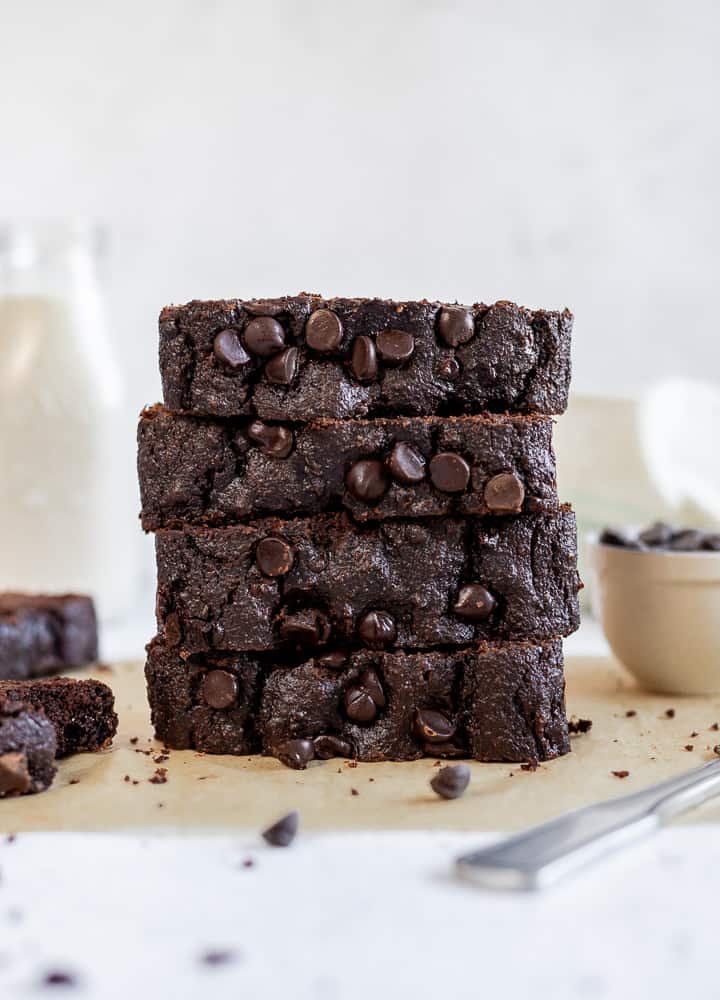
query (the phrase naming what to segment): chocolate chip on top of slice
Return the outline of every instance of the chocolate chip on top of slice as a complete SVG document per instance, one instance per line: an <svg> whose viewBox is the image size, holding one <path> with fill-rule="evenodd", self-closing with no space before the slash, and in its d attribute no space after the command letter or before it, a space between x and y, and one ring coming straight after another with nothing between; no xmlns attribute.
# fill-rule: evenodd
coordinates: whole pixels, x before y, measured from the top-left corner
<svg viewBox="0 0 720 1000"><path fill-rule="evenodd" d="M285 345L285 333L283 327L276 319L268 316L261 316L250 321L244 330L243 337L245 346L251 354L261 357L270 357L283 349Z"/></svg>
<svg viewBox="0 0 720 1000"><path fill-rule="evenodd" d="M426 474L426 461L422 454L410 443L402 441L395 444L386 461L387 468L395 481L403 485L416 485L424 479Z"/></svg>
<svg viewBox="0 0 720 1000"><path fill-rule="evenodd" d="M324 353L336 350L341 344L343 332L342 323L339 317L330 309L319 309L310 314L305 326L305 339L308 346L317 352Z"/></svg>
<svg viewBox="0 0 720 1000"><path fill-rule="evenodd" d="M456 347L469 341L474 336L474 325L473 316L470 311L459 306L447 306L440 309L437 319L437 331L442 340L449 346Z"/></svg>

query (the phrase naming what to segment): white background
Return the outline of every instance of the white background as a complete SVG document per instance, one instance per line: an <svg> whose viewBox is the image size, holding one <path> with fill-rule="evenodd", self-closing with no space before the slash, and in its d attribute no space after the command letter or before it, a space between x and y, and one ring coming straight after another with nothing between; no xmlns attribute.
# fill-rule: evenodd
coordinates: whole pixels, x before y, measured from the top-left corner
<svg viewBox="0 0 720 1000"><path fill-rule="evenodd" d="M575 309L575 388L619 391L671 372L714 376L720 360L715 296L720 252L720 8L710 0L610 0L599 5L567 0L448 0L329 0L245 2L236 0L129 0L125 2L0 0L0 217L81 214L105 219L114 231L108 270L115 335L130 385L129 427L141 403L157 398L156 317L161 304L197 297L266 295L297 291L490 301L505 296L528 304Z"/></svg>

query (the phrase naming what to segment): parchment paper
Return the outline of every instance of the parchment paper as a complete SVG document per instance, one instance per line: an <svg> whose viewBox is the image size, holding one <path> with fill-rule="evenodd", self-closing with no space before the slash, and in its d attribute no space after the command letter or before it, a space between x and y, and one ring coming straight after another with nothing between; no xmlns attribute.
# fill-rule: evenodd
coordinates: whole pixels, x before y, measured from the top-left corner
<svg viewBox="0 0 720 1000"><path fill-rule="evenodd" d="M304 772L290 771L272 759L220 757L172 750L168 761L154 762L163 749L152 737L141 662L118 664L94 675L114 688L120 725L113 747L100 754L84 754L62 761L53 787L45 794L0 801L0 828L6 832L60 830L120 831L129 829L222 830L259 827L295 807L301 811L304 828L339 829L444 829L511 830L538 822L570 808L635 790L715 758L712 747L720 742L720 733L709 729L720 717L720 698L685 698L657 696L640 691L626 674L608 658L567 657L568 714L593 720L591 732L574 737L571 755L540 766L536 772L523 771L519 765L472 763L472 784L463 798L451 802L438 799L427 786L436 769L431 758L407 764L368 764L353 766L342 760L314 763ZM720 804L711 803L689 815L688 820L720 821ZM167 768L167 783L155 785L149 781L158 767ZM628 770L629 777L620 780L610 772ZM667 709L675 709L674 719L666 717Z"/></svg>

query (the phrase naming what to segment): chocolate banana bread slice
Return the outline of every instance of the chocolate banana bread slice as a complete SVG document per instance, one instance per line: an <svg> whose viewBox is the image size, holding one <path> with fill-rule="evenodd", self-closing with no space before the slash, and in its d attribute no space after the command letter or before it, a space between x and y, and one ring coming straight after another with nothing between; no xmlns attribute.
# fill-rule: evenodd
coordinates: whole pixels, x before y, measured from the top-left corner
<svg viewBox="0 0 720 1000"><path fill-rule="evenodd" d="M268 753L292 767L305 767L313 758L348 757L363 761L410 760L424 756L469 757L485 761L546 760L570 750L564 704L562 650L560 641L488 643L451 651L421 652L341 651L320 656L299 665L285 664L271 654L206 653L185 658L158 638L148 648L146 674L153 721L158 738L171 747L233 754Z"/></svg>
<svg viewBox="0 0 720 1000"><path fill-rule="evenodd" d="M344 508L358 521L405 517L501 515L558 508L551 417L474 416L459 418L405 418L364 421L330 421L292 427L245 420L214 420L175 414L158 405L143 412L138 429L138 459L143 527L150 531L163 527L180 528L186 523L215 526L271 515L300 517Z"/></svg>
<svg viewBox="0 0 720 1000"><path fill-rule="evenodd" d="M294 520L267 519L246 525L224 528L187 527L182 530L161 530L156 534L158 627L166 642L190 653L214 649L245 651L311 649L335 645L417 649L466 644L483 639L553 638L571 633L579 624L575 517L565 508L553 513L482 519L429 518L417 521L390 521L359 526L342 514Z"/></svg>
<svg viewBox="0 0 720 1000"><path fill-rule="evenodd" d="M75 594L59 595L34 595L18 593L0 593L0 679L19 679L41 677L89 664L97 659L98 653L97 621L92 598Z"/></svg>
<svg viewBox="0 0 720 1000"><path fill-rule="evenodd" d="M0 798L11 797L44 791L51 785L55 775L56 736L54 728L43 712L19 701L0 695Z"/></svg>
<svg viewBox="0 0 720 1000"><path fill-rule="evenodd" d="M313 294L267 300L196 301L163 309L160 316L160 365L165 403L172 409L222 416L252 415L264 420L306 421L390 416L455 415L485 412L563 413L568 397L572 316L569 312L532 311L508 302L468 307L427 301L398 302L375 299L325 299Z"/></svg>
<svg viewBox="0 0 720 1000"><path fill-rule="evenodd" d="M58 758L84 751L94 752L103 749L110 744L117 730L118 720L114 710L114 694L108 686L94 679L51 678L42 680L22 681L0 681L0 698L24 702L45 713L56 732Z"/></svg>

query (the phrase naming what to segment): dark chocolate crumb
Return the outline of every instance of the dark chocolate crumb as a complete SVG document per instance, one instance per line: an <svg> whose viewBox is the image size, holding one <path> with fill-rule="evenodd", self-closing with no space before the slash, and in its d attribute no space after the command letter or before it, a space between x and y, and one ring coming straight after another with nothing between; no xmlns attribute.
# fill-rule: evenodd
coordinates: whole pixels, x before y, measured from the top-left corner
<svg viewBox="0 0 720 1000"><path fill-rule="evenodd" d="M592 720L573 717L568 721L568 730L570 734L583 734L588 732L593 726Z"/></svg>
<svg viewBox="0 0 720 1000"><path fill-rule="evenodd" d="M299 812L293 811L283 817L264 831L262 835L265 841L270 845L276 847L287 847L292 843L296 836L299 824Z"/></svg>
<svg viewBox="0 0 720 1000"><path fill-rule="evenodd" d="M357 796L360 794L357 788L351 788L351 795L353 796Z"/></svg>
<svg viewBox="0 0 720 1000"><path fill-rule="evenodd" d="M701 734L697 731L694 731L690 733L690 738L696 738Z"/></svg>
<svg viewBox="0 0 720 1000"><path fill-rule="evenodd" d="M148 779L150 783L155 784L163 784L168 781L167 774L167 769L162 767L158 767L153 775Z"/></svg>
<svg viewBox="0 0 720 1000"><path fill-rule="evenodd" d="M674 718L676 713L674 708L668 708L665 713L665 717L668 719L672 719Z"/></svg>
<svg viewBox="0 0 720 1000"><path fill-rule="evenodd" d="M347 761L347 766L351 768L355 768L358 766L358 762L354 760L351 760Z"/></svg>
<svg viewBox="0 0 720 1000"><path fill-rule="evenodd" d="M133 745L134 745L138 743L139 739L138 737L133 737L128 741Z"/></svg>
<svg viewBox="0 0 720 1000"><path fill-rule="evenodd" d="M6 835L5 841L7 844L11 844L15 842L17 839L17 835L14 833L10 833Z"/></svg>
<svg viewBox="0 0 720 1000"><path fill-rule="evenodd" d="M168 753L162 753L157 756L153 757L153 761L157 764L161 764L165 762L170 759Z"/></svg>
<svg viewBox="0 0 720 1000"><path fill-rule="evenodd" d="M521 764L521 770L530 772L534 772L538 769L539 763L536 758L532 758L525 763Z"/></svg>
<svg viewBox="0 0 720 1000"><path fill-rule="evenodd" d="M64 987L73 987L77 985L77 977L68 971L60 970L52 970L45 975L43 981L43 985L51 987L59 986Z"/></svg>
<svg viewBox="0 0 720 1000"><path fill-rule="evenodd" d="M248 869L255 867L255 862L253 858L248 857L243 860L242 865L243 868Z"/></svg>
<svg viewBox="0 0 720 1000"><path fill-rule="evenodd" d="M720 756L720 745L717 745L713 747L713 751L716 755Z"/></svg>
<svg viewBox="0 0 720 1000"><path fill-rule="evenodd" d="M233 950L227 949L216 949L205 952L199 960L205 965L215 967L229 964L237 960L237 954Z"/></svg>
<svg viewBox="0 0 720 1000"><path fill-rule="evenodd" d="M637 711L633 709L629 709L631 710L627 710L625 714L627 718L637 717Z"/></svg>
<svg viewBox="0 0 720 1000"><path fill-rule="evenodd" d="M694 745L692 744L688 744L683 747L684 750L688 752L692 752L694 749Z"/></svg>
<svg viewBox="0 0 720 1000"><path fill-rule="evenodd" d="M710 731L720 731L720 723L716 722L709 727Z"/></svg>
<svg viewBox="0 0 720 1000"><path fill-rule="evenodd" d="M75 778L70 779L68 783L70 785L76 785L76 784L80 783L80 779L76 777L73 777Z"/></svg>
<svg viewBox="0 0 720 1000"><path fill-rule="evenodd" d="M619 779L623 779L628 777L630 773L628 770L614 770L610 773Z"/></svg>

